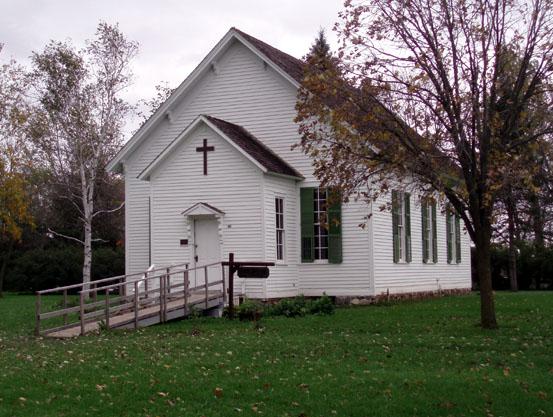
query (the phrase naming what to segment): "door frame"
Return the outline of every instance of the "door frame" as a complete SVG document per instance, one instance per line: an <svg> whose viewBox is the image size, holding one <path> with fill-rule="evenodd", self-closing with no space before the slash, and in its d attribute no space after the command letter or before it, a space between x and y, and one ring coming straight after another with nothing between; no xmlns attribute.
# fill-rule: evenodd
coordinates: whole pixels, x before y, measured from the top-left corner
<svg viewBox="0 0 553 417"><path fill-rule="evenodd" d="M217 221L218 236L219 242L219 257L222 261L224 252L223 247L223 215L187 215L188 230L188 234L190 243L189 258L189 263L192 267L196 267L196 220L208 219Z"/></svg>

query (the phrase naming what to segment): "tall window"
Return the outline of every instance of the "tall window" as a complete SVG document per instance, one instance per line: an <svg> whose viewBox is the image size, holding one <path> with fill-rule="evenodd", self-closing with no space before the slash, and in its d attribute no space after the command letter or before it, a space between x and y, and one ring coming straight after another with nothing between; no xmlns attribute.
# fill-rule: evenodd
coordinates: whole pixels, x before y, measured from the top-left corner
<svg viewBox="0 0 553 417"><path fill-rule="evenodd" d="M436 213L436 202L430 199L423 199L421 202L422 225L423 261L425 264L431 261L436 264L438 260L437 246Z"/></svg>
<svg viewBox="0 0 553 417"><path fill-rule="evenodd" d="M446 226L447 248L447 259L448 263L461 263L461 253L460 218L450 207L446 211Z"/></svg>
<svg viewBox="0 0 553 417"><path fill-rule="evenodd" d="M327 190L325 189L315 188L313 197L314 207L314 258L320 260L324 260L328 259L328 230L326 226L327 222Z"/></svg>
<svg viewBox="0 0 553 417"><path fill-rule="evenodd" d="M395 263L402 262L411 262L411 234L410 211L410 195L411 194L394 190L392 193L392 215L393 237L393 259Z"/></svg>
<svg viewBox="0 0 553 417"><path fill-rule="evenodd" d="M275 210L276 232L276 256L277 260L284 260L284 236L285 232L284 227L284 199L280 197L275 197Z"/></svg>
<svg viewBox="0 0 553 417"><path fill-rule="evenodd" d="M326 260L332 264L337 264L342 263L342 230L341 207L341 197L339 191L333 188L325 189L320 189L312 187L301 187L300 192L301 254L301 259L303 263L310 262L317 260Z"/></svg>

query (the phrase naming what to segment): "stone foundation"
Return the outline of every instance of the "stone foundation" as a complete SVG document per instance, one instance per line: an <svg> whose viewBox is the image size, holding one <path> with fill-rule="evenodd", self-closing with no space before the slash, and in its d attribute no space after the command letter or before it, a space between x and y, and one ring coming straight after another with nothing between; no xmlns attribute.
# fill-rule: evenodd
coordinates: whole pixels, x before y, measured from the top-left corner
<svg viewBox="0 0 553 417"><path fill-rule="evenodd" d="M333 297L335 298L336 305L371 305L395 302L417 300L422 300L447 296L465 295L470 293L472 289L466 288L468 289L451 289L435 291L408 292L406 293L381 293L380 295L364 297L344 296Z"/></svg>

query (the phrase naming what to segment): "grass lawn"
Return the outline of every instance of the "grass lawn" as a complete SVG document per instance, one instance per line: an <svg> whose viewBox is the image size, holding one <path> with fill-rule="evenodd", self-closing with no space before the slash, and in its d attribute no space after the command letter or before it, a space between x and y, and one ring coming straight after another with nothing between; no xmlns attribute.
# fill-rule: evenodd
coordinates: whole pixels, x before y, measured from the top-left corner
<svg viewBox="0 0 553 417"><path fill-rule="evenodd" d="M497 295L499 331L483 331L478 326L479 303L476 295L446 298L414 303L339 309L331 317L278 318L262 319L262 330L255 330L251 323L232 322L222 319L193 319L144 329L137 332L114 331L63 341L33 338L34 297L10 295L0 301L0 416L254 416L443 416L553 416L553 293L501 293Z"/></svg>

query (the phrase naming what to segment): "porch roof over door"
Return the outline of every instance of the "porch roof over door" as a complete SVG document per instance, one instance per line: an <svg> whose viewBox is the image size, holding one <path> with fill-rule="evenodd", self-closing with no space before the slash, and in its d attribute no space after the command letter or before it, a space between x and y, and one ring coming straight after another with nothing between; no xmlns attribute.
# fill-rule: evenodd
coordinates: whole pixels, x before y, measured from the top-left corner
<svg viewBox="0 0 553 417"><path fill-rule="evenodd" d="M181 213L184 216L195 216L210 215L221 216L225 214L223 211L207 203L203 202L198 202Z"/></svg>

